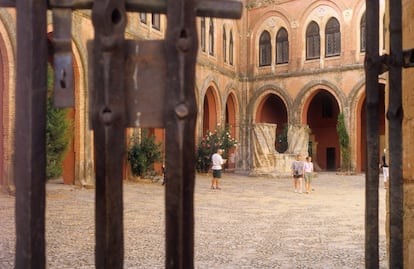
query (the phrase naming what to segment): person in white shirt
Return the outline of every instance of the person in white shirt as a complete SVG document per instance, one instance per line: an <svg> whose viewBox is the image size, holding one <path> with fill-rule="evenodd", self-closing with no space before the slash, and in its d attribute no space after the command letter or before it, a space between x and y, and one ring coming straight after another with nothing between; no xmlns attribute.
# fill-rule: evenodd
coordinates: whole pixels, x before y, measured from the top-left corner
<svg viewBox="0 0 414 269"><path fill-rule="evenodd" d="M314 169L311 156L307 156L309 157L306 157L306 161L304 164L304 169L305 175L304 173L305 185L305 189L307 194L309 194L311 186L311 183L313 176Z"/></svg>
<svg viewBox="0 0 414 269"><path fill-rule="evenodd" d="M219 182L220 177L221 179L222 173L222 166L226 161L226 160L222 158L222 155L224 150L222 149L218 149L216 153L212 155L212 164L213 176L211 184L211 189L219 189L220 191Z"/></svg>

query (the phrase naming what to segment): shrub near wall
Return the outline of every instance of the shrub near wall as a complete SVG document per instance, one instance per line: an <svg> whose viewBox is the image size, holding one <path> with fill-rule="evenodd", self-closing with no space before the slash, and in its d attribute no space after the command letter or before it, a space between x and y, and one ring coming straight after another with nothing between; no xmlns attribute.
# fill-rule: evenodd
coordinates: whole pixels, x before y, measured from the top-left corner
<svg viewBox="0 0 414 269"><path fill-rule="evenodd" d="M197 146L196 166L196 170L201 173L207 173L211 166L211 156L220 148L224 150L223 157L224 159L228 159L228 154L229 150L237 145L236 139L232 138L229 131L229 127L224 127L226 128L216 129L213 133L209 132L203 137L200 140Z"/></svg>
<svg viewBox="0 0 414 269"><path fill-rule="evenodd" d="M142 176L149 171L153 170L153 164L161 161L162 154L160 149L162 145L155 142L155 135L148 135L148 130L144 129L142 131L141 137L134 135L131 139L131 146L128 152L128 160L131 166L131 171L134 176Z"/></svg>

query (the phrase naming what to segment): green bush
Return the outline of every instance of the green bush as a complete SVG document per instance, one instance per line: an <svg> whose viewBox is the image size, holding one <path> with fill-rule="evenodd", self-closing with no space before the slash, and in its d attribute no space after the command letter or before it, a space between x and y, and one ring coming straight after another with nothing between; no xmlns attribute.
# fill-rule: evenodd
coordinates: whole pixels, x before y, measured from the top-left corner
<svg viewBox="0 0 414 269"><path fill-rule="evenodd" d="M337 125L336 127L339 139L339 143L341 148L341 166L342 170L349 171L351 168L350 154L349 143L349 137L345 124L344 116L341 112L338 116Z"/></svg>
<svg viewBox="0 0 414 269"><path fill-rule="evenodd" d="M53 102L53 71L50 65L48 67L48 86L47 109L46 134L46 160L47 164L46 169L46 178L51 179L60 177L62 174L62 162L71 142L72 136L70 131L73 125L72 121L67 118L68 109L65 109L54 107Z"/></svg>
<svg viewBox="0 0 414 269"><path fill-rule="evenodd" d="M216 153L219 148L224 149L223 158L228 160L228 154L229 150L237 145L236 139L232 138L227 127L216 129L214 133L208 132L205 136L201 138L197 146L196 166L196 170L199 172L207 173L210 167L211 163L211 156Z"/></svg>
<svg viewBox="0 0 414 269"><path fill-rule="evenodd" d="M143 129L140 139L137 135L133 136L131 140L132 144L128 152L128 160L131 166L131 171L134 176L141 176L152 169L155 162L160 162L162 159L162 154L160 149L161 143L156 144L154 135L148 135L148 130Z"/></svg>

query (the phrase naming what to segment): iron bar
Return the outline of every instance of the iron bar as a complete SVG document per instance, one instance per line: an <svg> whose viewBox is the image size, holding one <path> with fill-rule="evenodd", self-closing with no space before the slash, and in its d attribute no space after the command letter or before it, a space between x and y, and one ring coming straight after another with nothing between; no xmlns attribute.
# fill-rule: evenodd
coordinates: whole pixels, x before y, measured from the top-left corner
<svg viewBox="0 0 414 269"><path fill-rule="evenodd" d="M389 107L387 113L387 118L389 122L389 149L390 169L389 188L390 228L390 244L389 249L390 253L389 262L389 267L394 269L403 268L403 199L402 150L402 121L403 117L402 96L402 62L403 58L402 45L402 9L401 0L396 0L389 3L390 19L390 52L391 64L389 68Z"/></svg>
<svg viewBox="0 0 414 269"><path fill-rule="evenodd" d="M379 87L378 78L382 65L379 55L379 0L366 0L366 52L365 61L366 83L366 142L366 153L367 160L365 196L366 203L365 208L365 268L370 269L379 268L379 252L378 248L379 238L379 214L378 210L379 206L378 197L379 197L378 190L379 184L378 180L379 174L379 126L378 128L379 120L378 110L379 100Z"/></svg>
<svg viewBox="0 0 414 269"><path fill-rule="evenodd" d="M54 62L54 105L57 107L73 107L74 103L74 80L73 67L72 48L71 44L72 40L72 10L67 8L60 8L58 9L53 9L53 19L54 29L53 34L54 56L53 58Z"/></svg>
<svg viewBox="0 0 414 269"><path fill-rule="evenodd" d="M95 258L96 268L103 268L118 269L123 268L124 243L123 228L123 161L125 153L125 134L126 120L124 74L125 63L124 44L124 34L126 23L125 1L117 0L109 0L107 1L95 1L92 12L92 20L95 31L95 37L93 45L93 69L92 122L94 133L95 165L96 175L96 200L95 211L96 237Z"/></svg>
<svg viewBox="0 0 414 269"><path fill-rule="evenodd" d="M18 1L16 6L17 26L17 63L15 141L14 170L16 192L16 201L15 205L16 219L16 237L15 268L20 269L45 269L45 193L46 171L46 110L47 88L47 47L46 24L46 2L41 0L33 0L31 1Z"/></svg>
<svg viewBox="0 0 414 269"><path fill-rule="evenodd" d="M235 0L199 0L194 2L197 16L205 16L223 18L239 19L241 16L243 7L242 2ZM167 12L167 0L126 0L126 10L133 12L148 12L166 14ZM95 0L49 0L49 8L60 8L83 9L92 9ZM0 7L14 7L16 0L0 0Z"/></svg>
<svg viewBox="0 0 414 269"><path fill-rule="evenodd" d="M197 109L194 89L195 81L195 67L198 44L195 20L196 16L194 7L195 3L191 0L168 0L168 21L166 37L167 73L168 79L166 93L166 110L165 114L166 124L166 168L168 172L168 179L166 183L166 197L165 201L166 219L166 268L194 268L194 196L195 174L195 130Z"/></svg>

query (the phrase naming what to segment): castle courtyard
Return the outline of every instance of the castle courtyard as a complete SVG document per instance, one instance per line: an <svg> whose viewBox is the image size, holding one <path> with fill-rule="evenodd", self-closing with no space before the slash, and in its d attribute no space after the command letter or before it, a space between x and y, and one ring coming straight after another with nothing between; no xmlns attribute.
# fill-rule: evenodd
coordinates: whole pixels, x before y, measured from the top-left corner
<svg viewBox="0 0 414 269"><path fill-rule="evenodd" d="M284 269L311 268L364 268L365 176L361 174L355 175L338 175L332 172L318 173L312 184L312 190L309 194L293 192L292 180L288 178L249 177L226 172L221 182L221 190L210 190L210 175L197 175L195 193L195 246L194 260L195 268L218 268L223 269L238 268L280 268ZM94 203L95 191L71 185L65 185L58 181L47 182L46 230L46 243L47 269L66 269L73 268L86 269L95 268L94 253L95 236L94 217ZM147 181L124 183L124 268L164 268L164 185ZM0 193L0 269L14 268L15 235L14 197ZM386 191L380 183L379 192L380 211L379 215L380 233L379 240L380 268L388 268L386 254L385 229L385 209Z"/></svg>

